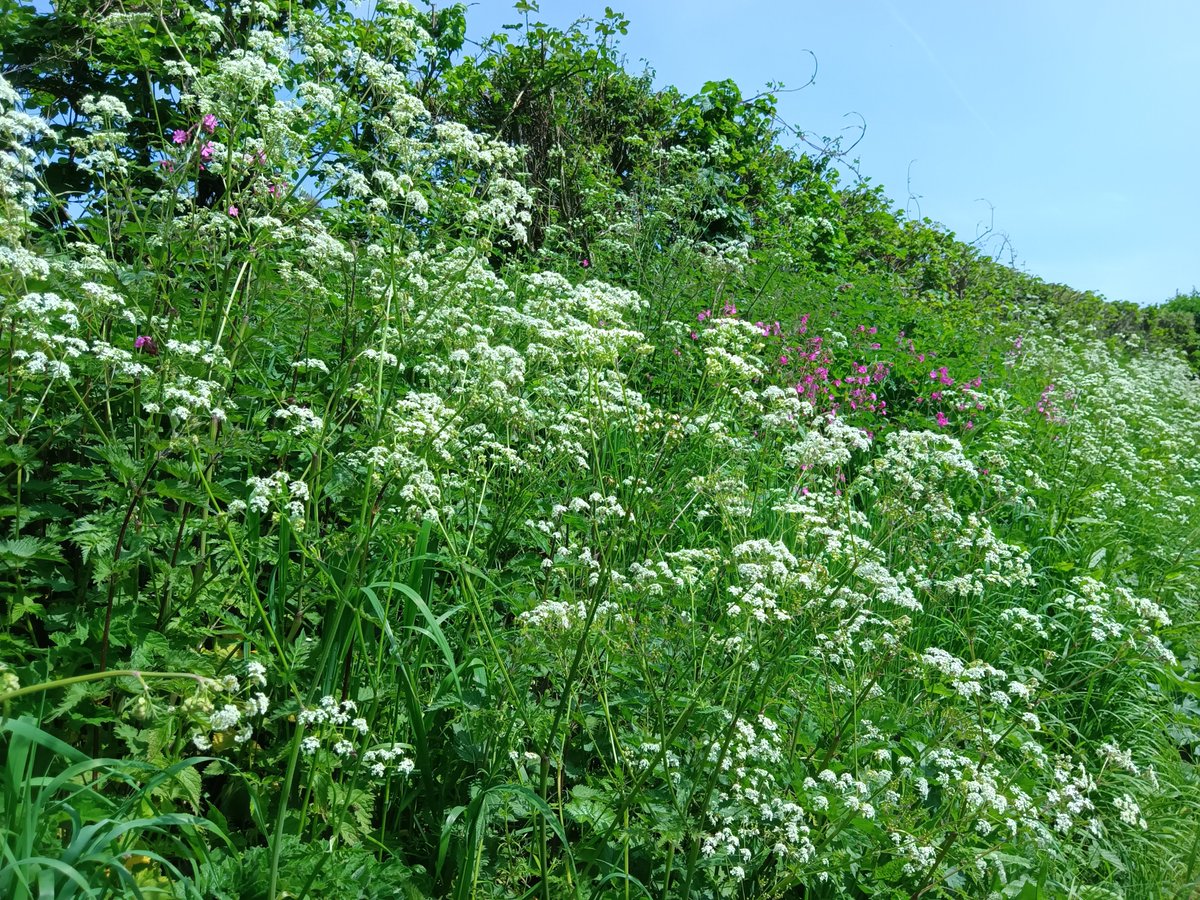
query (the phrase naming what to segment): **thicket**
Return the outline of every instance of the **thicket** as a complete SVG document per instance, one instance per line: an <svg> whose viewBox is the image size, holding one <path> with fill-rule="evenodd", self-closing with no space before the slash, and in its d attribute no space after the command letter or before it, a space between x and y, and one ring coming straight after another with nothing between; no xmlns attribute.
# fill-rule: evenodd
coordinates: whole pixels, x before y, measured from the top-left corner
<svg viewBox="0 0 1200 900"><path fill-rule="evenodd" d="M1200 884L1196 601L1200 578L1196 295L1147 309L1042 282L926 220L906 218L876 185L846 178L846 150L783 124L772 91L749 96L728 80L687 96L625 66L618 41L630 23L617 13L552 29L522 0L518 25L472 48L463 6L423 9L383 0L366 17L326 4L148 2L101 9L68 0L51 8L10 1L0 17L0 351L4 364L0 461L0 650L0 894L6 897L1186 897Z"/></svg>

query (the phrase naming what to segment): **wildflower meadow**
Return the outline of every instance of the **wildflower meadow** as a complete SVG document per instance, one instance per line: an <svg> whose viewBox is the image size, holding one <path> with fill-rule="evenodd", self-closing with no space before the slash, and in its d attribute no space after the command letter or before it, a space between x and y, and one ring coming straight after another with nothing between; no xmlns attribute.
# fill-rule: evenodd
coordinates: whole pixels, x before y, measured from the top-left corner
<svg viewBox="0 0 1200 900"><path fill-rule="evenodd" d="M779 124L772 95L748 97L727 80L687 97L623 61L620 13L551 29L531 2L516 3L517 26L476 47L465 43L468 9L379 0L368 11L310 0L147 0L101 5L10 3L0 25L0 423L0 896L7 898L679 898L1190 898L1200 889L1200 393L1196 295L1146 309L1043 282L929 221L907 218L869 181L846 179L838 142L799 141Z"/></svg>

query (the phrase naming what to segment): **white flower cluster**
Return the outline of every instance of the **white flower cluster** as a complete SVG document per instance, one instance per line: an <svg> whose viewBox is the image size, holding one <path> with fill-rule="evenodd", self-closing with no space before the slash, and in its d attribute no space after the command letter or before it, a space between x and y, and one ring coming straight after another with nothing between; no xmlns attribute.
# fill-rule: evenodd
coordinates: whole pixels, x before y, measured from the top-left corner
<svg viewBox="0 0 1200 900"><path fill-rule="evenodd" d="M274 417L282 420L289 424L289 430L295 436L303 436L311 434L320 434L325 429L325 422L323 418L315 414L310 408L293 404L277 409L274 413Z"/></svg>
<svg viewBox="0 0 1200 900"><path fill-rule="evenodd" d="M705 813L711 829L702 839L701 853L723 869L733 881L743 880L750 863L772 857L779 863L786 859L798 866L808 862L816 855L805 811L773 774L784 760L783 740L776 722L761 714L753 722L742 718L735 721L726 714L727 727L717 736L710 738L706 754L708 762L718 769L718 792Z"/></svg>
<svg viewBox="0 0 1200 900"><path fill-rule="evenodd" d="M311 496L307 483L299 479L294 479L282 469L266 477L253 476L247 480L247 486L251 489L248 501L234 500L228 505L228 513L239 514L245 511L247 507L262 515L270 513L274 504L285 510L295 525L304 521L305 505Z"/></svg>
<svg viewBox="0 0 1200 900"><path fill-rule="evenodd" d="M180 705L180 709L202 727L192 733L191 740L196 749L204 753L214 748L220 749L225 739L232 735L234 745L243 745L253 738L254 720L261 720L267 714L270 704L267 695L260 689L267 687L266 666L256 661L249 661L245 668L245 685L235 675L226 675L219 679L206 679L200 691Z"/></svg>
<svg viewBox="0 0 1200 900"><path fill-rule="evenodd" d="M519 615L519 620L528 627L552 632L556 631L565 632L571 631L582 625L587 619L589 605L587 601L581 600L573 602L547 598L531 609ZM593 627L605 624L608 619L618 613L618 605L609 601L597 602L593 618Z"/></svg>
<svg viewBox="0 0 1200 900"><path fill-rule="evenodd" d="M923 664L947 677L952 688L959 696L968 699L980 698L989 700L1004 709L1015 700L1026 702L1030 700L1036 688L1018 681L1010 680L1006 672L982 661L976 661L968 665L958 658L940 648L929 648L921 653L920 659Z"/></svg>
<svg viewBox="0 0 1200 900"><path fill-rule="evenodd" d="M741 543L732 549L739 582L728 586L727 591L732 598L726 608L726 615L735 618L745 615L759 623L790 621L793 615L780 605L781 594L794 586L799 562L783 543L758 539Z"/></svg>
<svg viewBox="0 0 1200 900"><path fill-rule="evenodd" d="M165 409L179 426L197 417L210 421L222 421L227 418L226 409L232 405L223 399L224 387L218 382L178 372L172 382L164 385L156 400L147 400L142 403L143 410L150 414L157 414Z"/></svg>
<svg viewBox="0 0 1200 900"><path fill-rule="evenodd" d="M293 369L304 372L311 371L316 371L328 375L330 370L327 365L323 360L315 358L306 358L297 361L292 364Z"/></svg>
<svg viewBox="0 0 1200 900"><path fill-rule="evenodd" d="M1140 806L1130 794L1126 793L1112 801L1118 813L1120 822L1145 830L1149 827L1146 819L1142 816Z"/></svg>
<svg viewBox="0 0 1200 900"><path fill-rule="evenodd" d="M1072 589L1064 595L1061 602L1064 609L1076 614L1094 642L1103 642L1117 638L1123 638L1139 648L1148 656L1173 666L1177 663L1174 653L1153 633L1154 629L1168 626L1171 620L1165 610L1159 605L1147 599L1138 597L1126 588L1119 586L1109 586L1089 576L1082 576L1074 581Z"/></svg>
<svg viewBox="0 0 1200 900"><path fill-rule="evenodd" d="M783 451L783 460L788 466L806 469L814 468L836 470L848 465L854 453L870 450L872 439L861 429L848 424L839 416L830 414L813 421L803 440L785 447Z"/></svg>
<svg viewBox="0 0 1200 900"><path fill-rule="evenodd" d="M363 755L363 762L372 776L376 778L383 778L391 774L406 776L412 773L415 769L415 763L405 755L405 748L401 744L376 748L366 751Z"/></svg>
<svg viewBox="0 0 1200 900"><path fill-rule="evenodd" d="M624 595L635 597L661 597L671 593L695 592L714 581L720 561L720 556L714 548L679 549L665 554L664 558L657 561L632 562L625 573L614 571L610 577L615 588Z"/></svg>
<svg viewBox="0 0 1200 900"><path fill-rule="evenodd" d="M357 704L352 700L336 701L332 696L326 695L321 699L316 707L302 709L297 717L297 721L304 726L321 725L326 723L338 726L349 725L361 734L366 734L368 730L365 719L352 717L357 710Z"/></svg>
<svg viewBox="0 0 1200 900"><path fill-rule="evenodd" d="M356 759L359 747L370 737L370 727L366 719L358 715L358 707L355 701L348 699L339 702L333 696L325 695L315 707L302 708L297 717L298 724L311 732L301 740L300 751L306 757L315 757L320 753L335 766ZM362 753L361 762L372 777L383 778L391 774L407 775L414 771L415 765L405 754L403 744L377 746Z"/></svg>

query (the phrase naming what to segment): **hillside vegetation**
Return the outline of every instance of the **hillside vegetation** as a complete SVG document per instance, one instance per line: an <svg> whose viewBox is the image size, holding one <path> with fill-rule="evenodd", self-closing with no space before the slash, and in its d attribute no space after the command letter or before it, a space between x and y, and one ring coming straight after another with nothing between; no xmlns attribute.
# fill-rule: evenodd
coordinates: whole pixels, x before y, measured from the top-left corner
<svg viewBox="0 0 1200 900"><path fill-rule="evenodd" d="M519 26L471 48L463 6L429 11L381 0L367 19L329 4L148 0L103 7L63 0L54 8L10 2L0 22L0 354L3 364L0 524L0 896L7 898L971 898L1188 898L1200 884L1200 628L1200 397L1194 292L1157 309L1112 302L1016 271L929 221L907 218L870 182L845 179L842 148L786 129L770 93L749 97L727 80L687 97L624 65L618 13L554 30L523 0Z"/></svg>

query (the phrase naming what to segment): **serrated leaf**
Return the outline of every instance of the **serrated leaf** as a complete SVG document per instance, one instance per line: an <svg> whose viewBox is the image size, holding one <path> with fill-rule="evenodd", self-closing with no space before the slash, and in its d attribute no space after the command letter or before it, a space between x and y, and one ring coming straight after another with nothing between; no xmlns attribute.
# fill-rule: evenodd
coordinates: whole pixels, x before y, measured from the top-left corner
<svg viewBox="0 0 1200 900"><path fill-rule="evenodd" d="M193 485L184 482L171 480L173 481L160 481L155 484L154 489L156 494L161 497L200 506L206 503L207 497L204 491Z"/></svg>
<svg viewBox="0 0 1200 900"><path fill-rule="evenodd" d="M25 536L17 538L0 541L0 559L4 559L15 567L19 567L25 562L35 560L61 562L62 558L61 551L57 545L33 536Z"/></svg>

